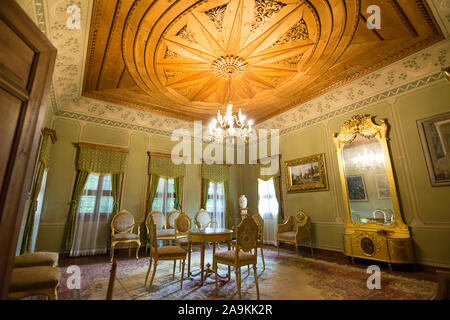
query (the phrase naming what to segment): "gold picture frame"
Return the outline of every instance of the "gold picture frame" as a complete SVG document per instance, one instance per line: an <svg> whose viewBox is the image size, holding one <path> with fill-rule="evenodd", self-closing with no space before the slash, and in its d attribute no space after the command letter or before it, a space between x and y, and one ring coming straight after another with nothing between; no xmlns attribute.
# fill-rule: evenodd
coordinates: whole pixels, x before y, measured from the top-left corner
<svg viewBox="0 0 450 320"><path fill-rule="evenodd" d="M287 185L287 192L305 192L328 191L329 187L327 175L325 153L314 155L285 162L286 177Z"/></svg>

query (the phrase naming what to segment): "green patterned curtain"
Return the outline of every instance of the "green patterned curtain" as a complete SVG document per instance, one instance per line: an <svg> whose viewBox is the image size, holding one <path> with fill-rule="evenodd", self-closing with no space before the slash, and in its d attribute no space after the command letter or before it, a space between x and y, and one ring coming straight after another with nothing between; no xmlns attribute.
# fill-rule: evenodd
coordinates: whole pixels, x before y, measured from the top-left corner
<svg viewBox="0 0 450 320"><path fill-rule="evenodd" d="M263 180L263 181L267 181L271 179L272 178L280 177L281 175L281 167L279 158L277 159L278 163L278 169L275 173L267 175L266 174L262 174L264 173L262 169L264 168L268 170L271 166L271 162L268 163L270 164L263 164L259 163L253 166L255 166L255 167L257 178Z"/></svg>
<svg viewBox="0 0 450 320"><path fill-rule="evenodd" d="M234 220L232 219L236 217L233 217L231 207L229 201L229 181L228 180L224 181L224 189L225 203L226 209L225 207L226 215L225 224L227 229L231 229L233 225Z"/></svg>
<svg viewBox="0 0 450 320"><path fill-rule="evenodd" d="M281 177L278 176L273 178L275 193L277 201L279 205L278 216L278 224L281 224L284 220L284 213L282 209L281 196L280 183Z"/></svg>
<svg viewBox="0 0 450 320"><path fill-rule="evenodd" d="M153 155L149 155L149 175L157 175L164 178L174 178L183 177L185 174L185 165L183 164L177 165L173 163L171 157L157 156Z"/></svg>
<svg viewBox="0 0 450 320"><path fill-rule="evenodd" d="M86 147L80 144L78 160L77 169L81 171L85 171L100 174L109 174L122 173L126 170L128 155L128 151L122 151L106 149L99 146L93 146Z"/></svg>
<svg viewBox="0 0 450 320"><path fill-rule="evenodd" d="M206 209L208 197L209 182L216 184L224 183L224 191L226 211L225 216L225 222L226 228L231 228L233 224L234 219L229 201L229 167L226 165L215 164L211 165L206 164L202 164L201 172L202 180L202 208Z"/></svg>
<svg viewBox="0 0 450 320"><path fill-rule="evenodd" d="M32 195L30 209L29 209L25 226L22 244L21 247L21 254L29 253L33 251L32 244L33 234L36 214L38 202L38 197L41 190L42 182L44 174L46 171L45 165L43 163L39 163L39 167L37 177L34 188L32 191Z"/></svg>
<svg viewBox="0 0 450 320"><path fill-rule="evenodd" d="M38 169L35 183L31 192L32 196L30 201L31 201L30 207L28 211L23 237L21 248L21 254L28 253L33 251L32 244L36 214L38 203L38 198L41 191L43 177L45 172L49 170L50 159L51 149L53 144L50 135L44 133L41 142L41 146L38 157Z"/></svg>
<svg viewBox="0 0 450 320"><path fill-rule="evenodd" d="M78 207L78 203L90 173L94 173L102 175L111 174L112 180L112 192L114 204L111 218L118 212L119 208L120 193L121 189L122 176L127 166L128 150L124 149L107 147L98 145L83 143L78 144L79 149L77 165L78 172L78 176L73 195L65 230L64 245L64 250L71 250L72 246L76 219L76 215Z"/></svg>
<svg viewBox="0 0 450 320"><path fill-rule="evenodd" d="M90 173L86 171L79 170L77 178L70 207L69 214L66 224L65 228L64 245L64 249L69 251L72 247L76 219L76 215L78 206L78 202L82 194Z"/></svg>
<svg viewBox="0 0 450 320"><path fill-rule="evenodd" d="M183 184L185 172L185 165L183 164L178 165L174 164L171 157L167 156L162 156L152 155L149 151L149 173L152 177L152 181L150 185L149 195L147 205L148 203L146 217L151 210L160 178L174 179L175 194L176 200L176 208L182 211L183 199ZM154 180L153 177L158 177Z"/></svg>
<svg viewBox="0 0 450 320"><path fill-rule="evenodd" d="M267 181L273 178L274 186L276 197L277 200L279 205L278 217L278 221L279 225L283 220L284 216L284 213L282 209L281 196L280 184L281 174L281 165L279 156L277 156L278 164L278 169L274 174L268 175L263 174L262 169L265 168L270 168L271 164L271 161L267 164L263 164L259 163L255 165L256 175L257 175L257 179L260 179L264 181ZM259 193L258 195L258 208L259 206Z"/></svg>
<svg viewBox="0 0 450 320"><path fill-rule="evenodd" d="M178 177L174 179L174 183L176 202L176 209L182 211L183 201L183 177Z"/></svg>
<svg viewBox="0 0 450 320"><path fill-rule="evenodd" d="M212 165L202 164L201 172L202 174L202 178L210 181L217 184L218 183L222 183L228 180L229 180L229 169L227 165L220 165L214 164Z"/></svg>

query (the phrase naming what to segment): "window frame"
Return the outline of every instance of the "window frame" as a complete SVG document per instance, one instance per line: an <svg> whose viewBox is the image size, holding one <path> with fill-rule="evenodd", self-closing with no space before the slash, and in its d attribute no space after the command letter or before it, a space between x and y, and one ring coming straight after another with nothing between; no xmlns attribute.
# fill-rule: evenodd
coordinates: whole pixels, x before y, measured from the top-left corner
<svg viewBox="0 0 450 320"><path fill-rule="evenodd" d="M97 185L96 189L86 189L87 181L80 198L79 204L81 203L83 196L95 196L95 201L93 213L85 212L80 212L80 206L78 206L77 211L78 214L82 214L86 216L88 215L90 217L89 221L99 217L101 221L102 220L106 220L108 216L112 214L114 206L111 206L111 212L100 212L101 205L101 201L103 197L112 197L112 190L104 190L103 188L105 177L110 177L112 180L112 174L101 175L93 173L89 173L88 182L91 175L98 175Z"/></svg>

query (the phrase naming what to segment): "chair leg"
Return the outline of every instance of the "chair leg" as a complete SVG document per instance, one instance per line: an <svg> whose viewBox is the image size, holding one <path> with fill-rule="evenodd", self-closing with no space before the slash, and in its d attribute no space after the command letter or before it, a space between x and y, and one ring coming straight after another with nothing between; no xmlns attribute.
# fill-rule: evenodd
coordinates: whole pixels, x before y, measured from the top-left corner
<svg viewBox="0 0 450 320"><path fill-rule="evenodd" d="M298 246L296 243L295 245L297 257L299 256L299 251Z"/></svg>
<svg viewBox="0 0 450 320"><path fill-rule="evenodd" d="M147 282L149 274L151 269L152 263L152 258L150 255L149 261L149 265L145 280L145 287L147 284Z"/></svg>
<svg viewBox="0 0 450 320"><path fill-rule="evenodd" d="M213 262L213 267L215 274L215 293L217 297L218 294L218 273L217 275L218 270L217 263Z"/></svg>
<svg viewBox="0 0 450 320"><path fill-rule="evenodd" d="M238 297L240 301L242 299L241 294L241 278L240 280L241 272L240 267L237 267L235 268L236 272L236 278L238 293Z"/></svg>
<svg viewBox="0 0 450 320"><path fill-rule="evenodd" d="M140 245L141 244L137 243L136 252L136 260L140 259L139 258L138 256Z"/></svg>
<svg viewBox="0 0 450 320"><path fill-rule="evenodd" d="M115 245L114 243L112 246L111 244L111 250L110 248L111 252L110 262L113 262L114 255L114 251Z"/></svg>
<svg viewBox="0 0 450 320"><path fill-rule="evenodd" d="M153 281L156 273L157 266L157 262L155 259L154 266L154 267L152 275L149 286L148 291L150 293Z"/></svg>
<svg viewBox="0 0 450 320"><path fill-rule="evenodd" d="M277 252L279 257L279 252L280 254L279 249L279 243L277 240Z"/></svg>
<svg viewBox="0 0 450 320"><path fill-rule="evenodd" d="M129 243L129 258L131 255L131 243Z"/></svg>
<svg viewBox="0 0 450 320"><path fill-rule="evenodd" d="M175 278L175 276L176 264L177 260L174 260L173 271L173 275L172 280L176 279Z"/></svg>
<svg viewBox="0 0 450 320"><path fill-rule="evenodd" d="M310 239L310 246L311 252L311 256L314 257L314 254L312 245L312 241Z"/></svg>
<svg viewBox="0 0 450 320"><path fill-rule="evenodd" d="M185 259L183 259L182 262L181 280L181 291L183 288L184 272L185 266ZM181 266L181 262L180 260L180 264Z"/></svg>
<svg viewBox="0 0 450 320"><path fill-rule="evenodd" d="M263 251L263 247L262 244L260 248L261 254L261 256L263 264L263 271L265 271L265 263Z"/></svg>
<svg viewBox="0 0 450 320"><path fill-rule="evenodd" d="M257 294L257 300L259 300L260 299L259 288L257 272L257 268L255 263L253 266L255 282Z"/></svg>

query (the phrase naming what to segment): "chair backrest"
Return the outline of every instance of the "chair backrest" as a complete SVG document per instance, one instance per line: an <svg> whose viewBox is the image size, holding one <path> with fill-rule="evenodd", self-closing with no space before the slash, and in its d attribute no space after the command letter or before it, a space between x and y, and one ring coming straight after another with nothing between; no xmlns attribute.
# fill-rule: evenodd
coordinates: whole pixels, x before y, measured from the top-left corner
<svg viewBox="0 0 450 320"><path fill-rule="evenodd" d="M211 217L207 211L203 209L200 209L196 214L194 217L194 222L197 228L201 229L206 228L208 228L210 225L212 220Z"/></svg>
<svg viewBox="0 0 450 320"><path fill-rule="evenodd" d="M165 217L163 213L161 211L157 210L153 210L147 218L146 224L147 224L152 216L156 225L157 230L160 230L164 228L165 224Z"/></svg>
<svg viewBox="0 0 450 320"><path fill-rule="evenodd" d="M178 236L186 235L191 228L191 220L189 216L185 213L183 212L178 215L178 216L175 221L174 226L175 224L175 238Z"/></svg>
<svg viewBox="0 0 450 320"><path fill-rule="evenodd" d="M246 217L239 225L237 228L236 239L236 251L237 253L240 249L247 252L257 247L258 233L258 227L255 221L250 217Z"/></svg>
<svg viewBox="0 0 450 320"><path fill-rule="evenodd" d="M166 227L169 229L174 229L175 227L175 221L180 214L180 211L179 211L175 209L171 211L167 214L166 225Z"/></svg>
<svg viewBox="0 0 450 320"><path fill-rule="evenodd" d="M264 225L264 220L258 212L251 216L253 220L254 220L258 227L258 229L259 239L261 240L263 235Z"/></svg>
<svg viewBox="0 0 450 320"><path fill-rule="evenodd" d="M111 222L111 227L113 234L114 232L123 233L127 233L131 232L132 229L135 222L134 216L129 212L127 210L123 210L119 212L113 217L113 218Z"/></svg>
<svg viewBox="0 0 450 320"><path fill-rule="evenodd" d="M311 220L309 216L302 210L299 210L296 215L296 219L294 219L295 228L296 230L299 225L302 227L306 227L304 228L310 229L311 225Z"/></svg>
<svg viewBox="0 0 450 320"><path fill-rule="evenodd" d="M149 215L149 219L147 219L147 226L148 236L150 247L150 253L152 254L156 254L157 252L157 237L156 233L157 229L157 225L156 225L154 220L153 215Z"/></svg>

